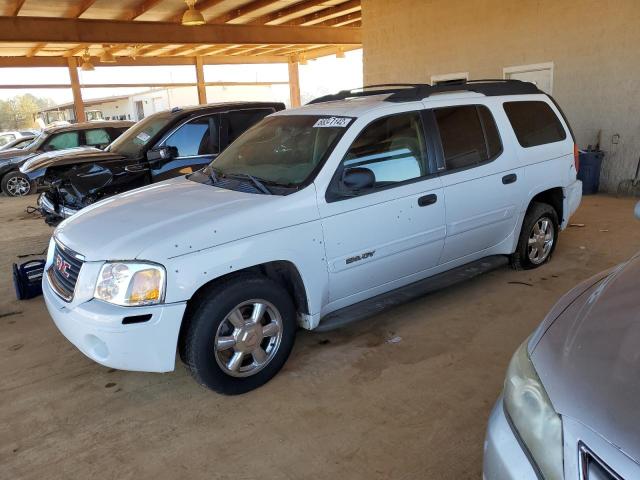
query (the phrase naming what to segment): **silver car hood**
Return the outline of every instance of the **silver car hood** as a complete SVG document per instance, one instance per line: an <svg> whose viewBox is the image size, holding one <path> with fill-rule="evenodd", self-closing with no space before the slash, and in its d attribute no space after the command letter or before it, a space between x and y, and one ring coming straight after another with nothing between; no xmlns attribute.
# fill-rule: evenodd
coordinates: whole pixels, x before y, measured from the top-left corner
<svg viewBox="0 0 640 480"><path fill-rule="evenodd" d="M557 412L573 418L600 435L637 462L640 456L640 255L606 275L595 277L575 293L573 303L565 302L562 309L554 309L557 318L543 323L529 345L532 362Z"/></svg>

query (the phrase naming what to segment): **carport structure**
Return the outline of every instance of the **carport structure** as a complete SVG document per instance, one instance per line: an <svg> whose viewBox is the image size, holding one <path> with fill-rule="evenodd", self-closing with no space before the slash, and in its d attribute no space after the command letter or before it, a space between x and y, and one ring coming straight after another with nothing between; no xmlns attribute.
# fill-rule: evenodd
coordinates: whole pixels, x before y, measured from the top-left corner
<svg viewBox="0 0 640 480"><path fill-rule="evenodd" d="M81 85L77 69L85 63L97 66L156 66L193 65L196 74L194 83L143 84L150 87L197 86L199 103L207 103L206 86L256 85L256 82L205 82L204 65L287 63L288 67L291 106L300 105L300 91L298 65L317 58L334 54L341 56L347 51L361 48L360 19L360 0L197 0L194 6L204 17L204 25L190 26L183 25L183 15L193 1L172 0L78 0L0 0L0 57L0 67L68 67L70 84L30 84L28 88L70 88L73 93L76 121L85 121L82 94L83 87L117 88L141 85L124 83ZM0 88L26 88L22 85L3 84Z"/></svg>

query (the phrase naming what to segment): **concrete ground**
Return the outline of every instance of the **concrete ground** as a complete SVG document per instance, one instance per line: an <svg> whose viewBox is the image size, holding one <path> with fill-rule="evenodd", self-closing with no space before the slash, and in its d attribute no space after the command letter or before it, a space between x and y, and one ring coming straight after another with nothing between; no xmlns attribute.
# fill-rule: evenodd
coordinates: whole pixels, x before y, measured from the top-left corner
<svg viewBox="0 0 640 480"><path fill-rule="evenodd" d="M35 198L19 199L0 198L0 421L0 478L15 479L175 479L179 478L238 479L479 479L487 415L500 391L507 364L513 351L532 331L557 299L580 280L624 260L640 248L640 222L633 219L634 200L587 196L572 222L583 224L564 231L552 262L535 271L523 272L501 269L403 306L353 326L327 334L301 332L285 369L265 387L241 397L222 397L195 384L180 363L170 374L146 374L111 370L89 361L55 329L40 298L22 302L15 301L9 271L18 254L42 252L52 231L41 221L22 212Z"/></svg>

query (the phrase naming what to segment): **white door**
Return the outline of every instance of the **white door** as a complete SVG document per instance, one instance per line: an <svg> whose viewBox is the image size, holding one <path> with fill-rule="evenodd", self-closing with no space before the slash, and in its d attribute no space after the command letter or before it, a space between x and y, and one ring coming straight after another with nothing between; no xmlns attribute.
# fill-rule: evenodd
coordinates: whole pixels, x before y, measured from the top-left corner
<svg viewBox="0 0 640 480"><path fill-rule="evenodd" d="M437 265L443 247L445 235L445 216L443 192L440 179L432 175L428 163L420 112L407 112L379 119L366 126L355 140L343 159L325 198L319 200L329 271L329 302L361 294L359 300L393 288L404 279L407 284L412 275ZM374 186L360 191L348 191L339 179L347 175L350 169L372 174L375 178Z"/></svg>
<svg viewBox="0 0 640 480"><path fill-rule="evenodd" d="M433 111L438 128L445 166L441 176L446 197L446 226L447 234L441 262L445 263L478 253L499 244L508 238L516 226L524 185L524 169L518 167L516 153L513 148L502 144L493 116L487 107L480 105L462 105L437 109Z"/></svg>
<svg viewBox="0 0 640 480"><path fill-rule="evenodd" d="M549 63L550 64L544 64L504 68L504 78L534 83L539 89L548 94L552 94L553 80L553 64Z"/></svg>

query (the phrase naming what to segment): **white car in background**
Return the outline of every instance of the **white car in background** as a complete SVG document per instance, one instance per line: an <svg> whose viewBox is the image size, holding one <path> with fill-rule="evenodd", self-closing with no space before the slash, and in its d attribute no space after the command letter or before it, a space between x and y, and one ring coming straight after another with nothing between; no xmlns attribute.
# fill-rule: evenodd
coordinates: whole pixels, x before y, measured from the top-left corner
<svg viewBox="0 0 640 480"><path fill-rule="evenodd" d="M581 198L581 184L577 179L577 151L569 126L554 101L531 84L515 81L480 81L442 86L425 85L369 88L325 97L302 108L275 113L248 130L204 170L116 196L89 206L58 226L51 241L43 284L45 303L60 331L85 354L100 364L120 369L159 372L174 370L176 350L199 383L224 394L244 393L265 383L282 368L292 348L297 328L327 328L422 292L425 280L471 263L478 268L509 256L515 268L535 268L547 261Z"/></svg>
<svg viewBox="0 0 640 480"><path fill-rule="evenodd" d="M8 144L20 139L25 138L33 138L37 136L40 132L35 130L24 130L22 131L8 131L0 132L0 148Z"/></svg>

